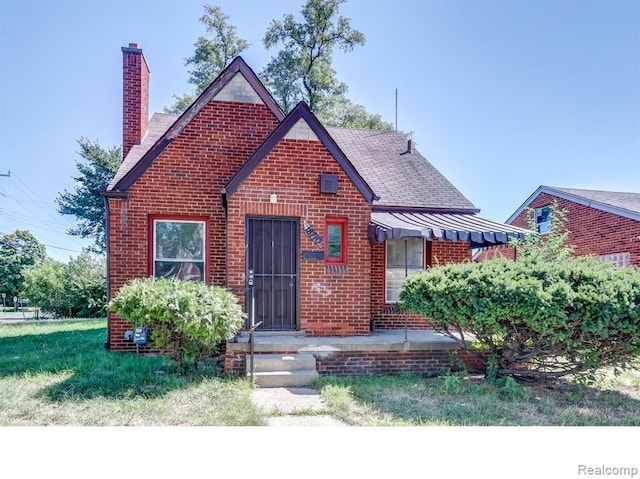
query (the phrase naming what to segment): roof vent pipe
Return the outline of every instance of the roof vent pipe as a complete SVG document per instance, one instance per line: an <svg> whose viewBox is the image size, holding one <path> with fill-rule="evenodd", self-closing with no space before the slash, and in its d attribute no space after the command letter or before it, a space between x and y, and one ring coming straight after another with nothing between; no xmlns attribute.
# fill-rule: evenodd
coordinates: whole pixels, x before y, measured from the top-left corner
<svg viewBox="0 0 640 479"><path fill-rule="evenodd" d="M408 139L407 148L407 153L412 153L412 140L410 139Z"/></svg>

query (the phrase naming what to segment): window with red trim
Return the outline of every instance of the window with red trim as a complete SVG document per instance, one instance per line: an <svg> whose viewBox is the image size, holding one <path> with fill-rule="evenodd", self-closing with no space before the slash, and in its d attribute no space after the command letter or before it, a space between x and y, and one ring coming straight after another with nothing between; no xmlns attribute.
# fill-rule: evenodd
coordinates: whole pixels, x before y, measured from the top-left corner
<svg viewBox="0 0 640 479"><path fill-rule="evenodd" d="M333 264L347 264L347 218L327 218L325 226L325 262Z"/></svg>
<svg viewBox="0 0 640 479"><path fill-rule="evenodd" d="M206 223L202 221L172 220L167 219L154 219L153 224L153 277L177 277L183 280L189 280L204 281L205 263L205 233Z"/></svg>

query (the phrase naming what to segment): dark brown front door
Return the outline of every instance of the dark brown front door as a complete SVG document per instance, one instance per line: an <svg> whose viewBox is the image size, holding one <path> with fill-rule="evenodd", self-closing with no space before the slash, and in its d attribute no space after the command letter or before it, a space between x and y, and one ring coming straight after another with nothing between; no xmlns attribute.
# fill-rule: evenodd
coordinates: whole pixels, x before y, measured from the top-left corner
<svg viewBox="0 0 640 479"><path fill-rule="evenodd" d="M298 314L298 265L299 223L298 219L282 218L249 218L247 225L247 274L253 277L253 296L250 287L247 308L250 316L253 308L255 323L263 321L258 330L296 330Z"/></svg>

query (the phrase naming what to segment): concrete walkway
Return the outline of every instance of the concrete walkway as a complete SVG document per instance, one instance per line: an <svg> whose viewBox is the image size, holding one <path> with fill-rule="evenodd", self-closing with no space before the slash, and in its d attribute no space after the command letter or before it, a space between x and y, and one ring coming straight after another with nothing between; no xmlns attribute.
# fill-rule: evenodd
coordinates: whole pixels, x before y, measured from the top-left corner
<svg viewBox="0 0 640 479"><path fill-rule="evenodd" d="M310 388L256 388L250 393L253 403L268 416L267 422L268 426L348 426L343 422L334 418L329 414L327 404L318 391Z"/></svg>

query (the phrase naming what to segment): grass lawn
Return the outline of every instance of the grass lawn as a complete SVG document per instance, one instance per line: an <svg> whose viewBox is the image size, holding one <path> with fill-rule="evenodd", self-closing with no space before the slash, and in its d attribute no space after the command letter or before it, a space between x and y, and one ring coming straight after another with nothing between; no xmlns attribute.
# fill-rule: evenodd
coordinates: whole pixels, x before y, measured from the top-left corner
<svg viewBox="0 0 640 479"><path fill-rule="evenodd" d="M0 325L0 426L15 425L39 426L44 425L107 426L137 425L144 426L171 425L206 425L211 426L262 425L265 421L250 401L250 385L245 379L221 380L213 374L190 377L181 377L165 372L163 358L106 352L101 346L106 336L106 321L85 319L27 322Z"/></svg>
<svg viewBox="0 0 640 479"><path fill-rule="evenodd" d="M582 386L566 380L558 380L551 383L520 386L515 382L509 387L496 387L489 385L483 377L463 376L449 376L425 379L418 376L342 378L321 377L314 384L329 401L335 415L351 425L368 426L378 425L401 426L634 426L640 425L640 371L634 369L618 377L604 376L593 386Z"/></svg>
<svg viewBox="0 0 640 479"><path fill-rule="evenodd" d="M168 371L163 358L105 351L101 346L107 334L105 320L53 320L0 324L0 425L151 426L173 425L254 426L267 424L264 415L250 400L251 388L246 378L219 378L213 367L199 375L180 377ZM497 388L478 377L452 376L426 379L418 376L342 378L322 377L314 383L328 401L330 413L348 424L356 426L427 426L438 425L467 426L640 426L640 371L629 371L619 377L605 376L594 386L579 386L568 381Z"/></svg>

